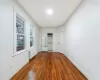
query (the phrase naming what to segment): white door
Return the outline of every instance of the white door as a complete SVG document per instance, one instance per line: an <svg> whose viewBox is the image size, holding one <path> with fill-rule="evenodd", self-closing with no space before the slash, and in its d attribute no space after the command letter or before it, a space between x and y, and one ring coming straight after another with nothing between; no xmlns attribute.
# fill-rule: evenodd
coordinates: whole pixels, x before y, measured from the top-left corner
<svg viewBox="0 0 100 80"><path fill-rule="evenodd" d="M64 53L65 49L65 43L64 32L60 32L60 36L59 34L60 38L60 44L59 42L60 46L60 52L63 53Z"/></svg>
<svg viewBox="0 0 100 80"><path fill-rule="evenodd" d="M41 51L47 51L47 33L42 33L41 46Z"/></svg>

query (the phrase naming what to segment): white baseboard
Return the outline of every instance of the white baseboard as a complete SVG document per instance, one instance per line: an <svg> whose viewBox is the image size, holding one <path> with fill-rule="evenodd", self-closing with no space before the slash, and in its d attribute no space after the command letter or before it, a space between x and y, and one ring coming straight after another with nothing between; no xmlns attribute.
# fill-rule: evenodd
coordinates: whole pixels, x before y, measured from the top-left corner
<svg viewBox="0 0 100 80"><path fill-rule="evenodd" d="M79 68L79 70L88 80L89 77L86 71L79 65L77 61L76 61L68 55L66 55L69 60L75 65L78 70Z"/></svg>

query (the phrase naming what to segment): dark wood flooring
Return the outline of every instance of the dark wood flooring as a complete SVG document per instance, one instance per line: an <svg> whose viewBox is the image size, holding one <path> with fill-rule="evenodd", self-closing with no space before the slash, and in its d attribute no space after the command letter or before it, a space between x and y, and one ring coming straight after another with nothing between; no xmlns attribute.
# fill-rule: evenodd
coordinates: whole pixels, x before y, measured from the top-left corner
<svg viewBox="0 0 100 80"><path fill-rule="evenodd" d="M80 72L71 62L67 57L60 53L54 52L41 52L39 53L26 65L13 77L12 78L11 80L89 80L85 78ZM31 78L33 79L28 79Z"/></svg>

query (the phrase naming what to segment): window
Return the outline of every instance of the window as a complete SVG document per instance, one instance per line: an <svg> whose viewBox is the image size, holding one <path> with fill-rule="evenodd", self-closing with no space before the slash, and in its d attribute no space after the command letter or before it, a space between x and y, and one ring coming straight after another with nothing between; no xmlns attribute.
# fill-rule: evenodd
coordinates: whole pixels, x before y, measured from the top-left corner
<svg viewBox="0 0 100 80"><path fill-rule="evenodd" d="M24 29L25 25L25 22L22 17L17 14L16 17L16 35L17 39L16 50L17 51L23 50L25 47L25 33Z"/></svg>
<svg viewBox="0 0 100 80"><path fill-rule="evenodd" d="M34 40L32 39L34 39L33 36L33 26L31 24L30 29L30 47L34 46L33 45Z"/></svg>

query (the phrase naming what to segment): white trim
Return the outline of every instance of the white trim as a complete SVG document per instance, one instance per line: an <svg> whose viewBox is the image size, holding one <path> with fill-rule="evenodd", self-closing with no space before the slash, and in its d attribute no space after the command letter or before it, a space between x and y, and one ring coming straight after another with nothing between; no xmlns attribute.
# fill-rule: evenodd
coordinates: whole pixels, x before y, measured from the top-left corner
<svg viewBox="0 0 100 80"><path fill-rule="evenodd" d="M16 52L16 54L12 54L14 55L12 57L16 56L25 52L28 52L30 50L23 50Z"/></svg>
<svg viewBox="0 0 100 80"><path fill-rule="evenodd" d="M32 37L30 34L30 38L33 38L33 45L29 47L31 48L34 48L35 44L35 28L31 23L30 26L30 32L32 27Z"/></svg>
<svg viewBox="0 0 100 80"><path fill-rule="evenodd" d="M26 20L19 14L21 13L17 13L15 6L13 6L13 49L14 47L13 52L13 56L15 56L22 53L27 51L26 48ZM16 28L16 16L17 16L23 20L24 22L24 49L19 51L16 51L16 46L17 42L16 39L17 41Z"/></svg>
<svg viewBox="0 0 100 80"><path fill-rule="evenodd" d="M87 71L82 68L77 61L76 61L71 57L67 54L68 55L66 55L68 59L72 62L79 71L88 79L88 76Z"/></svg>

